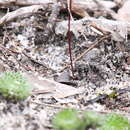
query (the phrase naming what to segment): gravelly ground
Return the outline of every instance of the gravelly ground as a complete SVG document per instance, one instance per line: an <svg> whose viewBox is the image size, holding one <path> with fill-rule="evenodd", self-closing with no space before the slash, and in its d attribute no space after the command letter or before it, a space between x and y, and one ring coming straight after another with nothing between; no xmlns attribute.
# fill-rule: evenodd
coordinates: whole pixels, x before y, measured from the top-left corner
<svg viewBox="0 0 130 130"><path fill-rule="evenodd" d="M59 100L51 98L52 99L44 99L44 96L37 95L33 97L29 97L26 101L22 102L6 101L1 95L0 100L0 115L1 119L0 124L0 130L15 130L35 130L52 129L51 120L54 114L63 108L67 107L71 107L83 110L90 109L98 111L124 111L124 108L129 107L130 103L129 100L130 96L129 92L122 94L115 98L106 98L97 102L87 105L86 104L87 101L96 97L101 94L110 94L114 90L119 89L123 89L128 87L130 83L130 67L127 63L127 58L129 55L130 51L128 48L130 41L129 36L124 45L125 51L120 51L119 44L111 39L107 39L100 45L88 52L85 56L75 63L74 71L77 78L75 81L70 76L69 83L74 83L74 87L79 88L85 88L86 91L84 93L72 96ZM51 35L46 43L41 45L41 37L43 30L36 26L37 25L43 26L45 24L44 21L40 15L36 16L30 16L30 18L18 19L14 22L8 24L1 29L0 36L1 41L0 52L0 72L9 71L21 71L25 72L30 71L38 74L45 77L50 78L60 77L58 71L63 68L65 64L69 62L67 38L63 36L56 35L55 33ZM75 57L84 51L98 39L97 35L93 35L88 37L88 45L81 36L78 40L73 36L73 56ZM130 112L128 109L126 113ZM37 34L40 37L36 37Z"/></svg>

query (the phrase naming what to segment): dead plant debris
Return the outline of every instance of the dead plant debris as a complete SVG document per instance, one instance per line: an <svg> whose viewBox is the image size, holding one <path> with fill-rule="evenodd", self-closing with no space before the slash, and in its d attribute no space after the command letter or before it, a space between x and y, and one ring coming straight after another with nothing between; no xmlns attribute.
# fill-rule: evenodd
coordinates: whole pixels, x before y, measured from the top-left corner
<svg viewBox="0 0 130 130"><path fill-rule="evenodd" d="M63 108L74 108L82 111L92 109L90 110L101 112L111 112L116 111L126 114L130 120L129 114L130 110L130 92L129 90L130 84L130 27L129 0L74 0L28 0L11 0L9 1L1 0L0 4L0 73L11 71L18 72L22 72L34 88L30 97L24 101L20 101L18 102L4 99L4 98L0 92L0 118L1 116L0 127L1 130L9 129L18 130L48 130L53 129L51 122L53 115ZM68 50L68 37L71 44L69 52ZM70 20L69 23L70 30L68 34L68 15ZM70 52L71 54L71 70L70 67ZM69 2L71 2L71 9L69 3ZM71 33L71 37L67 36Z"/></svg>

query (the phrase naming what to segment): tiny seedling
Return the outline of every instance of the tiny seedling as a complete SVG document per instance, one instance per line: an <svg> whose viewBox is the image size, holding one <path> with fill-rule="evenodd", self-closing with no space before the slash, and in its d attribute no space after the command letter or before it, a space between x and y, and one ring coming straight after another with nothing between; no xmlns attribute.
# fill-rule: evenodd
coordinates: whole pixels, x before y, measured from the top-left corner
<svg viewBox="0 0 130 130"><path fill-rule="evenodd" d="M31 93L29 92L31 92L31 88L30 86L24 77L18 72L5 72L5 73L1 75L0 80L0 93L5 97L9 99L13 99L20 100L26 99Z"/></svg>

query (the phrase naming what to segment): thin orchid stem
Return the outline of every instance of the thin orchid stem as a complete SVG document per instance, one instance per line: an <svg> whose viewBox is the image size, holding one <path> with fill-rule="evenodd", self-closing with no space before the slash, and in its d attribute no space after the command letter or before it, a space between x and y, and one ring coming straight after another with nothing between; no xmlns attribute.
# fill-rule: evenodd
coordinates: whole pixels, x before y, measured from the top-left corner
<svg viewBox="0 0 130 130"><path fill-rule="evenodd" d="M74 78L74 73L73 64L72 51L72 47L71 49L72 45L71 42L72 34L70 30L71 18L71 13L70 15L72 4L72 0L69 0L69 2L68 9L69 7L68 12L69 12L68 21L68 40L69 48L70 62L71 67L72 75ZM69 11L70 9L70 13Z"/></svg>

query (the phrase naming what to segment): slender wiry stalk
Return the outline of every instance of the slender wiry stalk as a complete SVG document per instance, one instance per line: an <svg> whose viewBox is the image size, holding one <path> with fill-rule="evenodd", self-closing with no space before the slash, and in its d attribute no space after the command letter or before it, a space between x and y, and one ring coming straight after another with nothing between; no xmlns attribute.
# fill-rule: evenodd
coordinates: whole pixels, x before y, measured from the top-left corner
<svg viewBox="0 0 130 130"><path fill-rule="evenodd" d="M72 0L69 0L68 5L68 15L69 13L68 17L68 40L69 48L70 62L72 74L73 78L74 77L73 64L72 51L71 45L72 47L71 42L71 38L72 34L71 36L70 26L71 18L71 13L70 15L71 12L71 8ZM70 11L70 12L69 12L69 11Z"/></svg>

